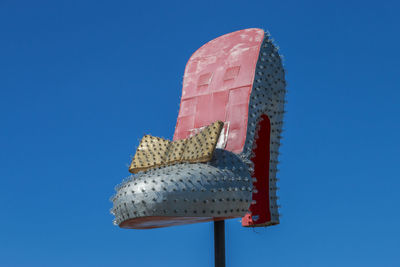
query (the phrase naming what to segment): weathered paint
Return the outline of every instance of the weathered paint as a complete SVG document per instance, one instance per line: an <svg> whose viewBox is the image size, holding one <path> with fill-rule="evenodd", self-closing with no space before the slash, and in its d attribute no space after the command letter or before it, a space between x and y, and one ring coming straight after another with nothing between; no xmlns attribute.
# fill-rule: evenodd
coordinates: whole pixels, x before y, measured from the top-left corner
<svg viewBox="0 0 400 267"><path fill-rule="evenodd" d="M194 129L202 127L218 120L225 122L230 125L225 149L237 153L242 152L246 136L249 98L254 80L255 68L264 36L264 31L260 29L248 29L227 34L209 42L196 51L188 61L185 71L180 109L175 130L174 140L187 138Z"/></svg>

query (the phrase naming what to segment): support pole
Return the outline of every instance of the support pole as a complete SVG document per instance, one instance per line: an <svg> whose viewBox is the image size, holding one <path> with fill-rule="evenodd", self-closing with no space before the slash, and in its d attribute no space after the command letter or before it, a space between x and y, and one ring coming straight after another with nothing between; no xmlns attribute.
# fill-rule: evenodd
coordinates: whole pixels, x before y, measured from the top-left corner
<svg viewBox="0 0 400 267"><path fill-rule="evenodd" d="M220 220L222 221L214 221L214 241L215 261L215 267L225 267L225 224L224 220Z"/></svg>

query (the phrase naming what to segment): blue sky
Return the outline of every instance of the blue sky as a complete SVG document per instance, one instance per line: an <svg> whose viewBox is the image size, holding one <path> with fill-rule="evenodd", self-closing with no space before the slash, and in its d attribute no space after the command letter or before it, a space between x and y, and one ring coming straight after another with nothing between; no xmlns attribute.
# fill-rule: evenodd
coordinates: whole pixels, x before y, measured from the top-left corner
<svg viewBox="0 0 400 267"><path fill-rule="evenodd" d="M216 1L19 1L1 0L0 5L0 201L2 205L0 216L0 266L213 266L212 223L207 223L152 230L125 230L113 226L109 200L115 185L128 175L127 165L143 133L172 138L179 105L184 67L191 54L204 43L223 34L244 28L259 27L270 31L284 55L289 91L280 169L281 224L275 227L252 229L242 228L238 220L227 221L227 266L400 266L400 166L399 158L400 70L399 3L395 1Z"/></svg>

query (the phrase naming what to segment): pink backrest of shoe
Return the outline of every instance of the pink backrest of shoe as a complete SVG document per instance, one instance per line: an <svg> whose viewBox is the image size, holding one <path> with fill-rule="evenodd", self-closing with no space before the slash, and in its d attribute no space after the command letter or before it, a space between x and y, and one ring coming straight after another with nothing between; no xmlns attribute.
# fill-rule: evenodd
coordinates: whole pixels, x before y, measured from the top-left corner
<svg viewBox="0 0 400 267"><path fill-rule="evenodd" d="M221 36L205 44L192 55L187 64L185 70L180 108L173 140L183 139L192 135L198 129L219 120L223 121L228 131L225 149L237 153L242 152L246 138L249 99L254 79L256 65L264 35L264 31L260 29L245 29Z"/></svg>

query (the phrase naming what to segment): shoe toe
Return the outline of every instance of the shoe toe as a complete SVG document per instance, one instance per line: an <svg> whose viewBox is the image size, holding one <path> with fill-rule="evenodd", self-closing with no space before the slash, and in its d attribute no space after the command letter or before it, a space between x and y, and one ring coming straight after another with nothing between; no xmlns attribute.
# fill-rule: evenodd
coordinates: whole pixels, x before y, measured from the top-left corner
<svg viewBox="0 0 400 267"><path fill-rule="evenodd" d="M125 228L149 228L162 227L218 219L232 218L244 216L250 206L252 191L252 181L248 166L238 155L221 149L216 149L212 161L206 163L182 163L155 169L133 175L128 180L118 187L115 195L112 200L114 205L112 211L115 216L115 223Z"/></svg>

